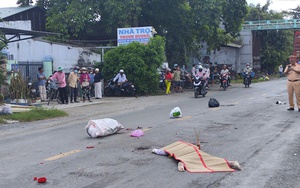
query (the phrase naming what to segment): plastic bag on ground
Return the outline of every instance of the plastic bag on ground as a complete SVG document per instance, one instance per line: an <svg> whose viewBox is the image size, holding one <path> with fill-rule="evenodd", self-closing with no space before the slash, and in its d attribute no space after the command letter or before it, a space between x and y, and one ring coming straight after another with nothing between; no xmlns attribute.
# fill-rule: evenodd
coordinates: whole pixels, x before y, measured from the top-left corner
<svg viewBox="0 0 300 188"><path fill-rule="evenodd" d="M210 98L209 103L208 101L208 105L210 108L215 107L219 107L220 105L220 103L214 98Z"/></svg>
<svg viewBox="0 0 300 188"><path fill-rule="evenodd" d="M140 137L144 135L143 131L138 129L138 130L131 131L133 132L129 135L132 137Z"/></svg>
<svg viewBox="0 0 300 188"><path fill-rule="evenodd" d="M182 117L182 113L179 107L176 107L172 109L170 113L170 118L178 118Z"/></svg>
<svg viewBox="0 0 300 188"><path fill-rule="evenodd" d="M13 114L12 110L10 106L5 106L1 109L0 107L1 111L0 109L0 115L9 115Z"/></svg>
<svg viewBox="0 0 300 188"><path fill-rule="evenodd" d="M105 119L91 120L89 121L85 128L86 131L88 135L94 138L99 137L101 137L117 133L119 131L124 128L119 122L113 119L107 118L103 118Z"/></svg>

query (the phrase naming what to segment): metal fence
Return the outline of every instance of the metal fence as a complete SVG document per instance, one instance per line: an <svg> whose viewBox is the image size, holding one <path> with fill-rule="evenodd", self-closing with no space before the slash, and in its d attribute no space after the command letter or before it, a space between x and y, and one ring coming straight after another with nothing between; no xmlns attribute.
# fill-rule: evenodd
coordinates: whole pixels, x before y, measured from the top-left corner
<svg viewBox="0 0 300 188"><path fill-rule="evenodd" d="M37 81L37 77L38 69L39 67L43 66L43 62L31 61L19 61L18 64L19 71L20 71L24 79L28 80L29 78L32 82L36 82Z"/></svg>

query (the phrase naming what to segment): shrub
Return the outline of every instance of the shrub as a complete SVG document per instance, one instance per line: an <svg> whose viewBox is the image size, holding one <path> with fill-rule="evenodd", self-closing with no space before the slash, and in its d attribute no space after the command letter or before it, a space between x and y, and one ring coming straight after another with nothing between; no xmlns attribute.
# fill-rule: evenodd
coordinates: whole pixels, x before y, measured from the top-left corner
<svg viewBox="0 0 300 188"><path fill-rule="evenodd" d="M107 79L111 79L117 74L120 69L124 69L126 75L128 80L132 81L136 87L139 93L150 93L155 92L158 88L159 79L159 75L157 70L162 64L165 60L165 42L163 38L158 35L150 40L150 42L146 45L135 42L131 43L126 46L121 46L111 50L107 52L104 56L103 73Z"/></svg>

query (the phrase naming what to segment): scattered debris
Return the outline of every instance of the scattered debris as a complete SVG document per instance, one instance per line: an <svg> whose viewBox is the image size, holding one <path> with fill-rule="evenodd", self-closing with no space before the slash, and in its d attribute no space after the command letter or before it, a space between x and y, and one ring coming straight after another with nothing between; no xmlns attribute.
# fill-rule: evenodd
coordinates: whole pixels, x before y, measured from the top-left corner
<svg viewBox="0 0 300 188"><path fill-rule="evenodd" d="M220 103L214 98L210 98L208 104L208 105L210 108L219 107L220 105Z"/></svg>
<svg viewBox="0 0 300 188"><path fill-rule="evenodd" d="M40 183L46 183L47 179L46 177L41 177L37 179L37 182Z"/></svg>
<svg viewBox="0 0 300 188"><path fill-rule="evenodd" d="M85 148L89 149L93 149L95 147L93 146L88 146Z"/></svg>
<svg viewBox="0 0 300 188"><path fill-rule="evenodd" d="M182 113L180 108L178 107L176 107L172 109L170 113L170 118L178 118L182 117Z"/></svg>
<svg viewBox="0 0 300 188"><path fill-rule="evenodd" d="M85 128L86 131L88 135L94 138L99 137L105 136L117 133L119 131L124 128L119 122L113 119L107 118L103 119L93 120L90 120Z"/></svg>
<svg viewBox="0 0 300 188"><path fill-rule="evenodd" d="M200 151L201 149L200 141L200 137L199 134L200 136L200 131L198 132L197 133L196 128L194 128L194 131L196 136L197 144L196 144L198 147Z"/></svg>
<svg viewBox="0 0 300 188"><path fill-rule="evenodd" d="M37 177L33 177L35 178L32 180L37 181Z"/></svg>
<svg viewBox="0 0 300 188"><path fill-rule="evenodd" d="M131 128L126 128L125 130L130 131L134 130Z"/></svg>
<svg viewBox="0 0 300 188"><path fill-rule="evenodd" d="M286 104L286 102L278 101L276 101L276 104L283 105L281 104Z"/></svg>
<svg viewBox="0 0 300 188"><path fill-rule="evenodd" d="M140 129L132 131L133 132L129 135L132 137L140 137L144 135L144 132L141 130Z"/></svg>
<svg viewBox="0 0 300 188"><path fill-rule="evenodd" d="M40 162L40 164L45 164L42 162Z"/></svg>
<svg viewBox="0 0 300 188"><path fill-rule="evenodd" d="M294 155L295 156L297 156L296 152Z"/></svg>
<svg viewBox="0 0 300 188"><path fill-rule="evenodd" d="M144 128L139 126L135 129L142 129Z"/></svg>

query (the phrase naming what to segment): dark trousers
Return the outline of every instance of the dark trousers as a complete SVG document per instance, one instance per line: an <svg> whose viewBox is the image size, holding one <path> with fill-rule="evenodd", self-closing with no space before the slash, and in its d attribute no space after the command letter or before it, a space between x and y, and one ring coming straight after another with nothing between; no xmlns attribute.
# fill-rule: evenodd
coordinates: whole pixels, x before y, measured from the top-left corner
<svg viewBox="0 0 300 188"><path fill-rule="evenodd" d="M63 104L68 103L68 101L67 88L65 87L63 88L58 88L59 90L59 96L61 100L61 101Z"/></svg>
<svg viewBox="0 0 300 188"><path fill-rule="evenodd" d="M90 99L90 87L88 86L86 87L82 87L82 94L84 101L87 97L89 101Z"/></svg>
<svg viewBox="0 0 300 188"><path fill-rule="evenodd" d="M78 89L79 88L74 88L70 87L70 99L71 103L73 100L74 102L77 101Z"/></svg>

